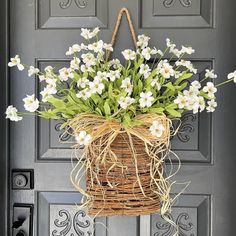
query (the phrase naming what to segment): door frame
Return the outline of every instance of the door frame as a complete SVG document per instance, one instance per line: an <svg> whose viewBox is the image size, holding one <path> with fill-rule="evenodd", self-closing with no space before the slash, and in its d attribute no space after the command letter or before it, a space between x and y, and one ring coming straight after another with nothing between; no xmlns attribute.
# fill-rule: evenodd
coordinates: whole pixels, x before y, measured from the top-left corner
<svg viewBox="0 0 236 236"><path fill-rule="evenodd" d="M1 96L0 101L0 129L1 133L0 138L0 210L0 217L1 221L0 228L0 235L8 235L9 227L9 205L8 205L10 185L9 178L10 180L9 169L9 156L8 145L9 135L8 137L9 122L5 119L5 115L4 113L7 105L9 101L9 92L8 67L7 65L9 54L9 5L8 0L1 0L0 17L0 69L1 76L0 79L0 92Z"/></svg>

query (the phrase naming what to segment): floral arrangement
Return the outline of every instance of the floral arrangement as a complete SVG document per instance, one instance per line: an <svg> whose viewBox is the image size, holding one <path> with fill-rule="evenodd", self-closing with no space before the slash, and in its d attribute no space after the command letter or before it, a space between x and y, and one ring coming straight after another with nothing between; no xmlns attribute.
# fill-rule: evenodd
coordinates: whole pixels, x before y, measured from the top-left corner
<svg viewBox="0 0 236 236"><path fill-rule="evenodd" d="M113 166L107 171L107 175L118 162L120 164L118 155L116 155L111 147L118 134L125 130L128 136L129 143L136 163L138 158L133 139L135 137L140 139L144 144L144 151L151 157L155 164L151 173L151 183L156 186L160 186L156 192L162 203L161 213L165 214L169 209L172 201L169 195L172 184L159 167L163 164L169 149L169 141L172 119L181 117L184 112L189 111L196 113L205 111L214 112L217 104L215 95L218 87L232 81L236 82L236 71L228 75L228 79L216 86L212 81L218 77L213 70L205 70L205 79L191 81L192 76L198 72L190 61L184 60L184 56L194 54L194 48L183 46L179 50L170 39L166 39L166 49L162 51L148 45L150 38L144 35L138 35L137 50L125 49L122 53L124 64L117 59L110 59L110 55L113 50L113 45L104 42L98 38L99 28L92 29L81 29L81 35L87 43L75 44L68 49L65 55L73 57L68 68L64 67L57 71L53 67L49 66L42 71L35 67L23 65L20 58L17 54L9 63L10 67L16 66L20 70L28 69L28 77L36 75L41 83L45 85L44 89L40 92L40 99L35 94L27 95L23 100L26 112L22 113L11 105L6 109L6 117L13 121L22 121L22 116L29 113L46 119L61 120L65 121L61 128L64 128L74 136L77 143L76 147L85 144L85 155L86 159L81 165L88 170L92 170L92 161L86 157L96 155L98 161L102 164L108 155L113 161ZM78 190L90 200L93 198L84 190L78 186L80 181L78 172L82 170L77 164L74 174L78 178L73 180ZM140 180L138 170L138 164L135 164L137 168L135 174L141 190L144 195L144 188ZM108 186L114 187L108 179ZM160 153L166 153L160 158Z"/></svg>
<svg viewBox="0 0 236 236"><path fill-rule="evenodd" d="M206 70L205 77L202 81L194 81L190 83L189 80L197 71L191 62L182 59L186 54L191 55L195 50L190 47L183 46L180 50L168 39L166 40L167 48L163 51L148 46L149 37L144 35L139 35L137 44L138 49L134 51L127 49L122 52L125 62L123 66L118 59L109 60L109 55L113 50L112 45L104 42L98 39L99 27L91 31L87 29L82 29L81 36L87 40L88 44L73 44L65 54L74 58L70 61L70 67L60 69L58 74L51 66L46 67L44 71L40 71L39 69L32 66L28 67L22 64L19 55L13 57L7 66L11 67L15 66L21 71L28 68L28 76L38 75L40 82L45 84L45 88L40 93L41 99L35 97L35 94L29 95L23 99L24 107L26 111L47 119L61 120L70 119L81 113L90 113L105 117L107 119L114 119L126 126L138 125L135 119L136 115L149 113L164 114L170 118L177 118L181 117L183 112L188 111L195 113L204 111L213 112L217 105L215 95L217 88L222 84L215 85L210 80L217 77L213 70ZM17 121L22 120L22 113L17 111L16 107L10 106L6 110L7 118L13 121ZM236 82L236 72L228 74L228 80L223 83ZM65 88L65 82L69 83L69 88ZM154 55L154 59L150 65L149 61ZM154 135L155 123L151 130ZM177 61L171 65L172 59ZM209 80L205 85L201 84L207 80ZM57 97L56 93L60 93L60 98ZM170 59L164 59L168 55ZM81 53L80 57L77 56Z"/></svg>

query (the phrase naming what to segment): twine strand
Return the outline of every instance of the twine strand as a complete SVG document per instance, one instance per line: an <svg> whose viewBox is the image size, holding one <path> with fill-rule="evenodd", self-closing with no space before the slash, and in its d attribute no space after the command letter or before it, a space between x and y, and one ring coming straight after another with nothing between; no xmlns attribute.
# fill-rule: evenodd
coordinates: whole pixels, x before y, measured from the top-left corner
<svg viewBox="0 0 236 236"><path fill-rule="evenodd" d="M127 19L129 28L130 30L135 48L137 49L137 42L136 35L132 21L130 13L128 9L126 8L122 8L119 13L117 19L116 24L112 35L111 44L113 48L115 44L117 36L120 26L123 15L126 14ZM110 57L110 52L109 55Z"/></svg>

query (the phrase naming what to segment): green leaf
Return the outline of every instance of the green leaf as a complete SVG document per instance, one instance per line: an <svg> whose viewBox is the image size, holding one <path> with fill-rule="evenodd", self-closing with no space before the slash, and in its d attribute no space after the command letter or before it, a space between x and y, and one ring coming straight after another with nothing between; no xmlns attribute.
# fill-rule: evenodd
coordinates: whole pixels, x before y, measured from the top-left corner
<svg viewBox="0 0 236 236"><path fill-rule="evenodd" d="M161 107L157 107L159 108L151 108L148 110L152 113L156 113L159 114L163 113L163 112L165 109Z"/></svg>
<svg viewBox="0 0 236 236"><path fill-rule="evenodd" d="M138 93L140 93L143 89L143 84L141 80L139 80L138 83Z"/></svg>
<svg viewBox="0 0 236 236"><path fill-rule="evenodd" d="M129 113L125 113L123 119L123 124L128 127L129 126L131 125L131 119Z"/></svg>
<svg viewBox="0 0 236 236"><path fill-rule="evenodd" d="M170 109L167 108L166 110L171 116L180 118L181 117L181 113L173 109L168 108Z"/></svg>
<svg viewBox="0 0 236 236"><path fill-rule="evenodd" d="M106 116L107 116L111 115L111 112L110 107L108 101L109 100L106 100L103 107L104 107L104 111Z"/></svg>
<svg viewBox="0 0 236 236"><path fill-rule="evenodd" d="M178 85L183 81L190 78L190 76L191 78L193 74L192 73L188 73L184 72L182 76L181 76L176 80L175 85Z"/></svg>
<svg viewBox="0 0 236 236"><path fill-rule="evenodd" d="M176 90L175 87L176 86L172 86L174 85L170 82L166 83L168 84L163 85L163 86L168 88L169 90L174 91Z"/></svg>

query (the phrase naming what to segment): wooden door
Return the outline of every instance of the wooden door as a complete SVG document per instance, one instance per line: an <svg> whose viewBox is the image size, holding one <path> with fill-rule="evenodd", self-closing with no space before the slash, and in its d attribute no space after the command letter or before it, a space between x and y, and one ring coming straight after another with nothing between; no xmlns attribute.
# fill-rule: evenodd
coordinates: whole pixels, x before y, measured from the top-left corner
<svg viewBox="0 0 236 236"><path fill-rule="evenodd" d="M151 45L164 49L165 39L168 37L178 44L191 44L196 50L196 54L191 58L199 72L196 76L199 80L204 76L204 70L212 67L218 74L217 82L224 79L227 72L236 68L234 48L235 34L234 14L236 7L236 0L131 0L127 1L121 0L10 0L9 23L10 57L18 53L26 64L32 64L42 69L49 65L60 67L68 64L68 58L64 55L67 48L74 43L81 41L80 32L80 27L101 27L101 36L104 41L110 41L111 36L119 9L126 6L131 12L137 34L148 34L151 38ZM234 120L234 108L236 104L236 91L234 86L228 86L218 93L218 103L219 107L213 116L205 113L200 115L184 114L179 132L173 140L172 147L182 161L182 168L177 177L178 181L182 182L191 180L191 184L175 205L171 217L179 227L182 236L211 236L234 235L234 223L236 216L236 191L234 187L234 178L236 159L235 138L236 128ZM89 217L82 211L78 211L75 206L81 197L72 186L69 179L71 168L71 155L70 144L58 142L59 137L66 142L70 140L68 136L63 136L59 128L60 122L47 121L27 116L21 123L10 123L9 144L9 174L10 178L9 207L9 223L8 227L10 235L15 203L30 204L34 206L32 235L39 236L61 236L92 235L93 225ZM164 223L157 213L150 216L134 217L116 217L98 218L109 228L97 225L94 236L173 236L174 230L172 226ZM22 98L27 94L38 94L41 89L37 79L29 79L26 72L21 73L13 69L9 76L9 89L10 103L23 110ZM132 47L132 43L127 26L123 21L115 50L114 56L121 58L121 50ZM13 189L21 173L26 175L28 183L33 184L27 189Z"/></svg>

